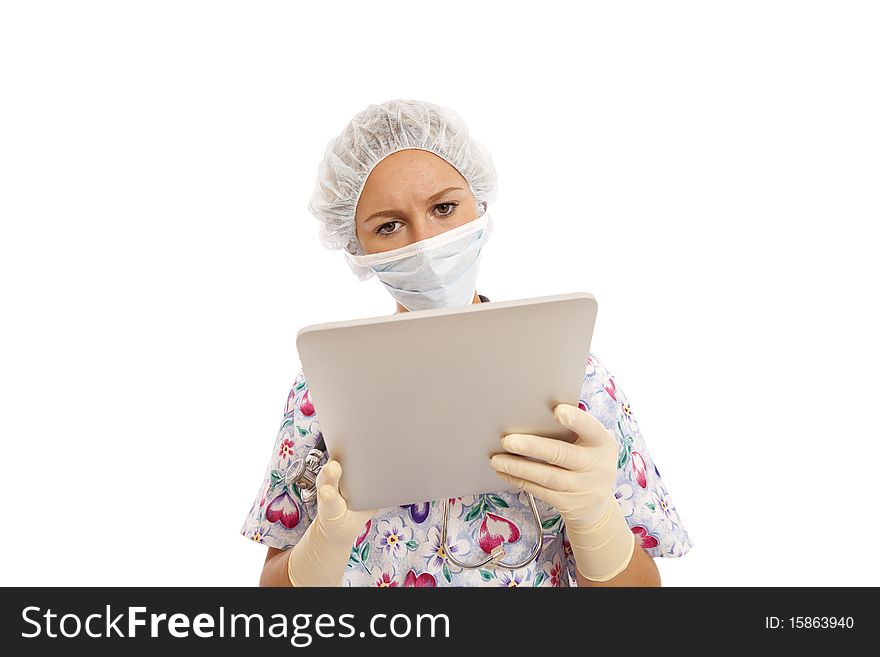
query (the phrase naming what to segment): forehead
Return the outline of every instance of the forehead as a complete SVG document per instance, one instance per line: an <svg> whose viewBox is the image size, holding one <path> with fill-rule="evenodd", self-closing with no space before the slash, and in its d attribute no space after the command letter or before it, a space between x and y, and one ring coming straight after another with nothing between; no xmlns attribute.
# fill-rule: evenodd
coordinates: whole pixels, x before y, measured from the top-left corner
<svg viewBox="0 0 880 657"><path fill-rule="evenodd" d="M396 200L404 201L412 198L421 199L426 198L444 187L453 186L462 186L467 189L466 181L457 170L445 160L432 152L416 149L406 149L394 153L384 158L371 171L364 186L358 209L366 209L367 205L392 203ZM380 210L386 208L374 208Z"/></svg>

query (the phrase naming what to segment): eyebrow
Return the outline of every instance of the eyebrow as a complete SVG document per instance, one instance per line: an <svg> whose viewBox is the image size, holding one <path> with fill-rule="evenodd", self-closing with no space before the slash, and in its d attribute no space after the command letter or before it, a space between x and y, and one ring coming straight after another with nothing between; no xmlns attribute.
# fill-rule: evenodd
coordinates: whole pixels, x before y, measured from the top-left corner
<svg viewBox="0 0 880 657"><path fill-rule="evenodd" d="M391 209L389 210L385 210L374 213L364 220L363 224L366 224L373 220L378 218L400 214L400 212L396 210ZM428 197L427 202L431 203L451 191L464 189L460 187L449 187L438 192Z"/></svg>

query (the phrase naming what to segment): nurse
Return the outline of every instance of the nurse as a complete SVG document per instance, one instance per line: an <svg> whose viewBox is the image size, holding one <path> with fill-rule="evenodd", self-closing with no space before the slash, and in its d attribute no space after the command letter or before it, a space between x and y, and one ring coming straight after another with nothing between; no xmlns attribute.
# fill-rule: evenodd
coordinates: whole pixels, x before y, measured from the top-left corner
<svg viewBox="0 0 880 657"><path fill-rule="evenodd" d="M615 379L593 352L587 359L578 405L558 404L553 411L558 422L579 436L573 444L529 434L498 436L503 451L489 461L504 484L513 484L517 490L364 511L349 510L338 489L342 466L322 455L315 500L304 501L300 487L288 477L292 464L323 444L319 421L302 368L294 381L264 477L239 533L269 548L260 578L260 586L660 586L660 577L653 558L683 556L693 544L649 454L630 403ZM396 312L491 302L476 290L480 254L494 226L487 209L497 196L496 173L488 150L471 137L461 117L453 110L423 101L397 99L370 106L353 117L341 134L328 143L308 210L320 221L320 239L327 248L344 250L346 262L361 281L376 275L396 302ZM526 564L512 570L492 561L476 569L468 566L503 552L505 564ZM443 517L447 517L445 541L441 540ZM420 467L431 468L428 455Z"/></svg>

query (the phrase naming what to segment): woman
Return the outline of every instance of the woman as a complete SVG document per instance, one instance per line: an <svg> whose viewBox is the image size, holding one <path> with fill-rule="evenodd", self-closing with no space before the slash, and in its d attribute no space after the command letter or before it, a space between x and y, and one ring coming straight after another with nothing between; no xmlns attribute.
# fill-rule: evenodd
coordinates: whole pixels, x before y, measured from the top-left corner
<svg viewBox="0 0 880 657"><path fill-rule="evenodd" d="M500 440L504 452L490 459L501 480L518 490L359 512L349 510L337 487L342 470L338 461L325 462L317 477L315 502L290 478L291 464L324 442L302 369L293 384L263 483L239 532L269 548L259 584L266 586L659 586L660 578L652 557L678 557L693 547L650 457L626 396L598 358L589 354L578 406L560 404L553 410L558 421L579 437L571 444L533 435L511 434ZM344 248L348 264L361 280L376 275L397 302L397 312L489 302L475 287L481 250L493 228L487 209L496 197L496 175L489 152L472 138L456 112L424 101L395 100L365 108L327 148L308 210L321 221L321 241L329 248ZM441 541L444 514L447 520L447 540ZM480 568L473 564L495 557Z"/></svg>

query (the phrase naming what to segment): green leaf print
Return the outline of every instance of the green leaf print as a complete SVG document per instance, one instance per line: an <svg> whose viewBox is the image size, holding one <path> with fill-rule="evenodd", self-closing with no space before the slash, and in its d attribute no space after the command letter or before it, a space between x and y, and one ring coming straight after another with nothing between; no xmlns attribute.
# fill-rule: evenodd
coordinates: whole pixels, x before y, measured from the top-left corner
<svg viewBox="0 0 880 657"><path fill-rule="evenodd" d="M494 575L493 573L488 571L484 569L479 569L479 571L481 578L485 581L490 581L493 579Z"/></svg>
<svg viewBox="0 0 880 657"><path fill-rule="evenodd" d="M508 503L504 499L497 495L493 494L489 496L490 501L495 505L502 508L509 508Z"/></svg>
<svg viewBox="0 0 880 657"><path fill-rule="evenodd" d="M533 583L533 587L537 587L540 586L543 581L545 577L545 573L542 571L537 574Z"/></svg>
<svg viewBox="0 0 880 657"><path fill-rule="evenodd" d="M411 540L406 542L406 548L411 551L416 550L418 546L418 542L415 540Z"/></svg>
<svg viewBox="0 0 880 657"><path fill-rule="evenodd" d="M360 557L362 562L366 562L370 552L370 543L365 541L361 549Z"/></svg>
<svg viewBox="0 0 880 657"><path fill-rule="evenodd" d="M305 381L301 381L296 387L295 390L298 391L303 389L305 385Z"/></svg>
<svg viewBox="0 0 880 657"><path fill-rule="evenodd" d="M468 512L465 518L466 521L469 522L473 520L481 514L481 504L475 504Z"/></svg>
<svg viewBox="0 0 880 657"><path fill-rule="evenodd" d="M631 454L633 441L631 436L625 432L619 420L617 422L617 429L621 439L617 468L620 469L624 467L629 460Z"/></svg>
<svg viewBox="0 0 880 657"><path fill-rule="evenodd" d="M284 429L292 423L294 422L294 418L286 418L283 422L280 428L280 431Z"/></svg>
<svg viewBox="0 0 880 657"><path fill-rule="evenodd" d="M444 562L443 569L443 574L446 580L451 583L452 579L451 574L446 564Z"/></svg>
<svg viewBox="0 0 880 657"><path fill-rule="evenodd" d="M645 505L653 512L657 511L656 510L656 507L654 503L650 502L649 502Z"/></svg>
<svg viewBox="0 0 880 657"><path fill-rule="evenodd" d="M297 430L298 432L301 437L306 437L304 436L308 435L308 430L304 428L297 426Z"/></svg>
<svg viewBox="0 0 880 657"><path fill-rule="evenodd" d="M561 516L557 514L557 515L546 519L542 521L541 525L543 529L550 529L555 525L561 520Z"/></svg>

